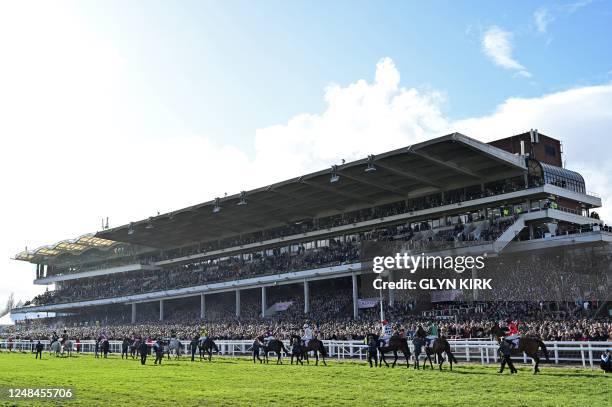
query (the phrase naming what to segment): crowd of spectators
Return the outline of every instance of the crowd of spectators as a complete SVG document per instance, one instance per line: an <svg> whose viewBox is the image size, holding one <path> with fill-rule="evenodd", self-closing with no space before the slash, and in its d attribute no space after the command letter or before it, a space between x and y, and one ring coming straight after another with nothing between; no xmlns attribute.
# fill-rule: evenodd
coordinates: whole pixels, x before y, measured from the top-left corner
<svg viewBox="0 0 612 407"><path fill-rule="evenodd" d="M54 291L44 293L36 297L30 304L38 305L68 302L79 300L105 298L180 288L215 282L237 280L270 274L278 274L294 271L353 263L358 261L360 256L360 243L368 241L408 241L412 250L434 250L439 248L494 240L516 219L512 216L486 219L476 218L469 214L462 217L456 217L457 221L453 225L450 216L445 224L434 228L430 222L395 225L334 239L327 239L327 245L307 248L301 243L293 252L279 248L217 259L204 260L160 270L139 271L71 280L58 283Z"/></svg>
<svg viewBox="0 0 612 407"><path fill-rule="evenodd" d="M362 222L446 205L455 204L471 200L500 194L515 191L525 187L521 178L514 178L484 184L471 186L415 198L325 217L304 219L279 227L267 229L256 232L209 242L200 242L196 244L169 250L157 252L146 252L141 248L126 246L119 246L106 254L106 258L87 265L71 265L67 267L50 267L47 272L47 276L59 275L108 268L130 263L150 264L159 261L199 254L203 254L211 251L261 242L273 239Z"/></svg>
<svg viewBox="0 0 612 407"><path fill-rule="evenodd" d="M104 317L97 321L77 322L80 317L59 317L21 322L3 335L15 339L47 339L54 330L58 332L66 329L70 337L82 340L97 339L102 332L110 339L119 340L134 335L155 338L167 338L174 334L181 339L189 340L205 326L211 336L217 339L252 339L269 331L281 339L288 339L291 334L300 334L304 323L315 326L319 339L362 340L368 332L380 332L379 306L360 310L358 320L351 319L352 306L349 293L330 291L311 298L309 315L303 315L303 300L297 296L290 299L279 297L282 301L292 300L293 304L286 310L265 318L250 310L257 310L257 304L244 304L245 311L237 318L229 308L222 312L213 312L203 321L195 310L179 309L170 312L162 323L154 318L141 320L134 324L127 323L113 315ZM401 326L411 336L421 324L428 332L435 325L438 332L452 339L471 338L489 338L494 324L498 323L503 327L509 319L518 323L521 334L536 335L545 340L574 341L612 341L612 320L608 318L594 318L592 313L566 311L559 311L559 304L540 302L484 302L464 304L469 311L441 318L430 316L426 317L414 310L412 300L399 300L391 307L385 302L384 308L385 318L395 325Z"/></svg>

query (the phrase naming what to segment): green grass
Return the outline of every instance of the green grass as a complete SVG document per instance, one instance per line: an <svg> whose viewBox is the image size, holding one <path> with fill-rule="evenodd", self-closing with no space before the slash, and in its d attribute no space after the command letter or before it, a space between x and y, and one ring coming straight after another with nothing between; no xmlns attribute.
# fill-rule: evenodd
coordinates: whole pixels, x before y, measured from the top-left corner
<svg viewBox="0 0 612 407"><path fill-rule="evenodd" d="M520 367L518 375L497 374L498 367L460 364L452 371L417 371L403 367L371 369L362 363L328 361L328 366L290 366L287 361L283 366L253 364L250 360L214 357L212 363L166 360L162 366L154 366L151 358L145 367L135 360L121 360L115 355L107 359L95 359L90 354L68 358L56 358L45 354L43 361L35 360L32 354L0 354L0 387L74 387L76 397L62 405L103 406L140 406L265 405L302 406L350 405L356 407L373 405L466 406L562 406L575 404L599 406L610 405L611 377L607 377L599 370L554 368L543 364L541 375L533 376L529 366ZM5 398L0 400L0 405L53 405L50 401L27 402L13 402Z"/></svg>

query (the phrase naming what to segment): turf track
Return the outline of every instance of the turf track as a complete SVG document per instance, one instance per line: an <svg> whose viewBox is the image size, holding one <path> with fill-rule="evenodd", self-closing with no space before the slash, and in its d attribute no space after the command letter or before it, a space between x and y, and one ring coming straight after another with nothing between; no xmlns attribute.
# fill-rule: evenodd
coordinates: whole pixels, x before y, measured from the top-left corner
<svg viewBox="0 0 612 407"><path fill-rule="evenodd" d="M0 353L0 387L75 387L75 398L61 405L104 406L155 406L248 405L317 406L338 405L365 406L373 405L468 406L522 406L611 405L612 377L605 377L599 370L556 368L543 364L541 375L533 376L528 365L521 367L518 375L497 374L497 366L456 365L454 371L417 371L400 366L395 368L370 368L362 363L329 361L329 366L290 366L287 361L283 366L253 364L250 360L213 357L213 363L165 360L163 366L154 366L151 357L145 367L135 360L121 360L114 354L108 359L95 359L90 355L82 355L71 358L56 358L45 354L42 361L34 360L33 355ZM0 405L52 405L57 403L46 401L14 402L0 398Z"/></svg>

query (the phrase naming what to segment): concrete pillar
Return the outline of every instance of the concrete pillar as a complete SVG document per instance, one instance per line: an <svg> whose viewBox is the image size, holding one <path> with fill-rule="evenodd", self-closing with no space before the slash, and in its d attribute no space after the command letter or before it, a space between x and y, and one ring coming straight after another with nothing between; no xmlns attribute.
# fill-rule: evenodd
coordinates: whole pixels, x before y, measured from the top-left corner
<svg viewBox="0 0 612 407"><path fill-rule="evenodd" d="M240 317L240 300L241 302L240 294L240 289L236 289L235 294L235 315L238 317Z"/></svg>
<svg viewBox="0 0 612 407"><path fill-rule="evenodd" d="M532 240L534 239L534 230L533 223L531 223L528 225L529 235L529 239Z"/></svg>
<svg viewBox="0 0 612 407"><path fill-rule="evenodd" d="M394 305L395 295L395 290L389 288L388 297L389 301L389 305L392 306ZM395 280L394 272L393 271L389 271L389 276L388 278L389 282L394 282Z"/></svg>
<svg viewBox="0 0 612 407"><path fill-rule="evenodd" d="M200 302L201 300L200 309L200 318L203 319L205 318L205 295L206 294L202 293L200 295Z"/></svg>
<svg viewBox="0 0 612 407"><path fill-rule="evenodd" d="M159 320L162 321L163 321L164 317L164 300L160 300L159 303Z"/></svg>
<svg viewBox="0 0 612 407"><path fill-rule="evenodd" d="M354 319L358 319L358 288L357 275L353 273L352 278L352 286L353 306L353 315Z"/></svg>
<svg viewBox="0 0 612 407"><path fill-rule="evenodd" d="M132 303L131 306L131 322L133 325L136 321L136 317L137 307L136 303Z"/></svg>
<svg viewBox="0 0 612 407"><path fill-rule="evenodd" d="M263 286L261 288L261 313L262 317L266 317L265 316L267 305L266 288L267 287Z"/></svg>
<svg viewBox="0 0 612 407"><path fill-rule="evenodd" d="M305 280L304 283L304 313L307 314L308 314L310 310L309 297L309 282Z"/></svg>

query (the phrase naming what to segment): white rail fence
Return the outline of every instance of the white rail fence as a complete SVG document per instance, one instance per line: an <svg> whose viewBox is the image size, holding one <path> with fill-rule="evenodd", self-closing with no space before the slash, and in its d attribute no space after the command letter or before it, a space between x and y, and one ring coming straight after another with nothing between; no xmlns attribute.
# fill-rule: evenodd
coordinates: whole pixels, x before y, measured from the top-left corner
<svg viewBox="0 0 612 407"><path fill-rule="evenodd" d="M599 365L600 355L607 349L612 349L612 342L546 341L546 345L551 363L568 365L575 364L593 368ZM460 361L485 364L493 364L499 362L498 345L495 341L469 339L465 340L449 340L452 350L456 358ZM328 359L347 360L367 360L367 346L360 341L340 341L326 340L324 343L328 352ZM227 356L251 356L253 340L216 340L220 355ZM12 351L25 352L31 352L37 341L21 340L8 341L0 339L0 352ZM95 353L95 340L86 340L79 343L80 353ZM110 341L110 353L121 354L122 341ZM183 349L183 354L189 354L190 341L181 341ZM526 363L531 363L531 359L525 355L514 359ZM41 340L46 352L50 351L48 340ZM409 340L411 351L414 354L414 349ZM285 340L285 346L289 347L289 343ZM411 363L415 361L411 355Z"/></svg>

